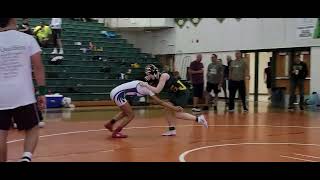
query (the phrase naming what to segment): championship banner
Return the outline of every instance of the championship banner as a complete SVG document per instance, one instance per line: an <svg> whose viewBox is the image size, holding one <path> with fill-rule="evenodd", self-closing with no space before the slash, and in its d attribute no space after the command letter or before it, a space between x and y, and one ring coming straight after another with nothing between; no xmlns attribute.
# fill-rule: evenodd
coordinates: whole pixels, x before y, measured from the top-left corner
<svg viewBox="0 0 320 180"><path fill-rule="evenodd" d="M296 36L297 34L297 39L310 39L315 38L313 39L320 38L319 30L320 32L319 25L319 18L298 18Z"/></svg>

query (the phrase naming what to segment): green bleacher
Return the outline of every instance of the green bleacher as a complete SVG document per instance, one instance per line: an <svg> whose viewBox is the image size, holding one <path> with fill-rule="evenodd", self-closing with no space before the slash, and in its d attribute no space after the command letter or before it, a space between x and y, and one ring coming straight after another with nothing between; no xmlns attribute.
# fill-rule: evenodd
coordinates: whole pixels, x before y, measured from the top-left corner
<svg viewBox="0 0 320 180"><path fill-rule="evenodd" d="M101 31L110 31L115 32L100 23L95 22L88 22L74 21L70 19L63 19L63 25L62 39L64 51L62 63L57 65L50 64L50 60L57 55L50 54L54 48L43 48L42 56L46 71L46 79L48 87L50 91L59 93L67 97L71 97L73 101L89 101L110 100L109 93L114 87L125 82L139 78L144 77L144 69L145 65L152 63L160 66L159 61L150 54L142 53L139 49L134 47L134 45L129 43L118 34L113 38L108 38L101 34ZM84 53L80 49L88 46L90 41L94 43L99 48L103 48L103 52L90 52ZM33 28L42 21L50 25L51 18L32 18L28 21ZM128 79L123 80L119 78L121 73L126 73L129 68L133 71L127 75ZM141 68L131 68L130 65L134 63L139 63ZM101 57L103 60L96 60L95 57ZM110 71L102 71L107 67ZM81 45L76 45L76 42L81 42ZM18 19L18 23L21 23L21 19Z"/></svg>

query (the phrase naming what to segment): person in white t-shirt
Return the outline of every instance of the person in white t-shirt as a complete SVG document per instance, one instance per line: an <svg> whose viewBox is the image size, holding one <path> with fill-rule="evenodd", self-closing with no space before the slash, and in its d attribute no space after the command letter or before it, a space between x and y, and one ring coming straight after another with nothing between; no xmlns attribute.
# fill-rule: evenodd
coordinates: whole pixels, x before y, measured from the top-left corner
<svg viewBox="0 0 320 180"><path fill-rule="evenodd" d="M53 40L54 45L54 49L52 53L53 54L58 54L58 48L60 48L59 54L63 54L64 53L63 51L63 47L61 39L62 27L62 18L52 18L50 26L52 30Z"/></svg>
<svg viewBox="0 0 320 180"><path fill-rule="evenodd" d="M105 128L113 132L112 137L115 138L127 138L128 136L121 133L122 129L129 124L130 121L134 119L134 114L130 105L127 101L125 97L126 95L141 96L150 96L156 103L169 109L173 111L179 112L183 112L183 108L179 106L174 106L159 99L152 91L145 87L141 87L142 81L135 80L135 81L128 82L120 85L116 87L111 91L110 96L111 98L121 110L117 115L112 118L112 120L105 124ZM114 130L113 129L113 125L118 121L124 118L125 117L127 117L127 120L125 120L120 124L121 125Z"/></svg>
<svg viewBox="0 0 320 180"><path fill-rule="evenodd" d="M0 162L4 162L7 161L7 143L8 131L11 127L12 119L17 123L18 130L25 130L25 135L24 152L21 159L22 162L30 162L38 141L39 135L39 131L38 127L39 119L37 112L38 108L41 110L45 109L45 99L44 95L46 94L45 79L44 67L41 58L41 50L35 39L30 35L20 32L16 30L16 18L0 18ZM37 98L38 102L38 106L37 108L32 77L32 67L33 67L35 79L38 86L39 95Z"/></svg>

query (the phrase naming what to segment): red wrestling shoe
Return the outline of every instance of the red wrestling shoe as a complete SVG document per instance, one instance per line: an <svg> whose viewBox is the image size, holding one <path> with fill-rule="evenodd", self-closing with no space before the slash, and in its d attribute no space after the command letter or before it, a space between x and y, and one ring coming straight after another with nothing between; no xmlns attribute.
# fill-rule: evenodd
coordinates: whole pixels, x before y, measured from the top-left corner
<svg viewBox="0 0 320 180"><path fill-rule="evenodd" d="M121 133L121 132L117 132L112 134L112 138L127 138L128 136Z"/></svg>

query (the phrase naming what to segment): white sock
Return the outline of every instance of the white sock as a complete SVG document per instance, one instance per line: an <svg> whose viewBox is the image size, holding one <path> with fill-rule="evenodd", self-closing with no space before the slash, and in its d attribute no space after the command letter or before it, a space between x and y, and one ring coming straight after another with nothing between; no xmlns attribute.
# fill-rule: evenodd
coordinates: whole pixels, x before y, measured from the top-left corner
<svg viewBox="0 0 320 180"><path fill-rule="evenodd" d="M26 160L31 161L32 157L32 153L30 152L24 152L21 159L25 159Z"/></svg>
<svg viewBox="0 0 320 180"><path fill-rule="evenodd" d="M30 152L24 152L22 156L23 157L27 157L32 158L32 153Z"/></svg>

